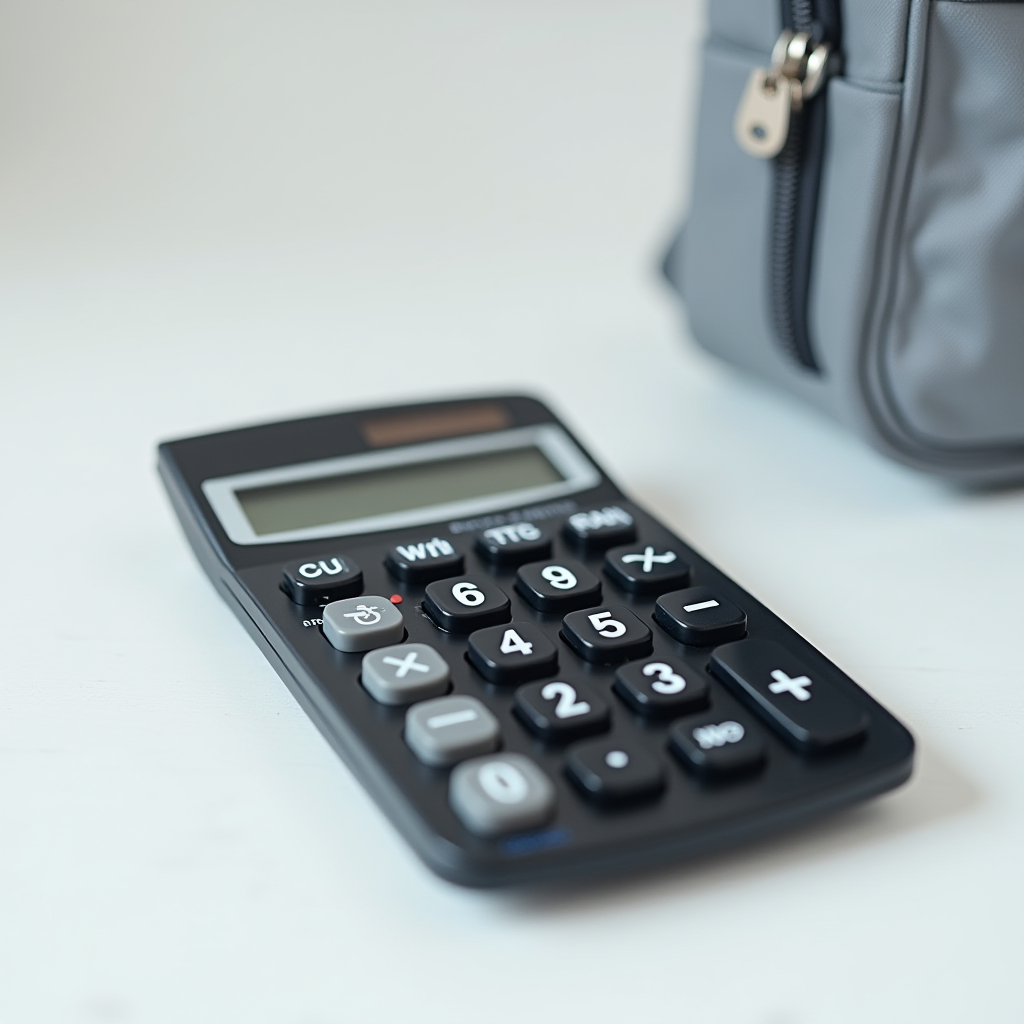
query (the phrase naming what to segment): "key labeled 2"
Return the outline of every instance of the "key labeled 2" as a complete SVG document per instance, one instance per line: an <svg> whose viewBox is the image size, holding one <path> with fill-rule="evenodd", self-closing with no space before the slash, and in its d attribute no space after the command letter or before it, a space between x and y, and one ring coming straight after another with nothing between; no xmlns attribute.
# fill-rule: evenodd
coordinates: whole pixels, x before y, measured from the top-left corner
<svg viewBox="0 0 1024 1024"><path fill-rule="evenodd" d="M564 640L580 657L589 662L608 664L648 655L652 648L652 631L631 611L623 605L610 605L602 608L580 610L565 616L562 624L561 635Z"/></svg>
<svg viewBox="0 0 1024 1024"><path fill-rule="evenodd" d="M519 689L516 694L515 711L517 717L534 733L545 740L564 740L603 731L609 727L610 713L606 703L590 686L580 683L558 680L533 683Z"/></svg>
<svg viewBox="0 0 1024 1024"><path fill-rule="evenodd" d="M551 674L557 670L557 650L542 630L534 624L526 622L513 622L476 631L469 637L467 656L472 665L490 682L502 684L514 683Z"/></svg>

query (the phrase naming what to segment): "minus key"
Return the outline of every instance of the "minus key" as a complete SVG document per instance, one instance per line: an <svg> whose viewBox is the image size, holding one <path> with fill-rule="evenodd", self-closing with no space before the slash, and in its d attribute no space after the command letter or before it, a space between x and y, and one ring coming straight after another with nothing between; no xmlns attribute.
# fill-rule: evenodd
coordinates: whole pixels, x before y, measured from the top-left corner
<svg viewBox="0 0 1024 1024"><path fill-rule="evenodd" d="M747 616L739 607L705 587L692 587L665 594L657 600L654 616L656 622L673 638L685 644L700 646L711 646L740 639L746 634Z"/></svg>

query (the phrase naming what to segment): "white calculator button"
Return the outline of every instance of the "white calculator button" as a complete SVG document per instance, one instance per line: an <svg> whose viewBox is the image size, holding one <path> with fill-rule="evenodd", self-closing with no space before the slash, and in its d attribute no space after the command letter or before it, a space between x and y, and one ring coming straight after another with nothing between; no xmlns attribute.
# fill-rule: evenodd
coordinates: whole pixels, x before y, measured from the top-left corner
<svg viewBox="0 0 1024 1024"><path fill-rule="evenodd" d="M360 652L400 642L405 635L403 615L386 597L371 595L337 601L327 605L323 611L323 634L335 648L344 652Z"/></svg>
<svg viewBox="0 0 1024 1024"><path fill-rule="evenodd" d="M533 761L521 754L506 753L473 759L462 764L453 771L450 783L449 800L453 810L468 830L480 836L494 836L533 829L545 824L553 816L556 801L554 784Z"/></svg>
<svg viewBox="0 0 1024 1024"><path fill-rule="evenodd" d="M442 767L454 764L469 757L495 750L500 742L500 731L497 719L481 701L474 697L453 695L426 701L415 705L407 712L405 726L405 740L419 760L431 766Z"/></svg>

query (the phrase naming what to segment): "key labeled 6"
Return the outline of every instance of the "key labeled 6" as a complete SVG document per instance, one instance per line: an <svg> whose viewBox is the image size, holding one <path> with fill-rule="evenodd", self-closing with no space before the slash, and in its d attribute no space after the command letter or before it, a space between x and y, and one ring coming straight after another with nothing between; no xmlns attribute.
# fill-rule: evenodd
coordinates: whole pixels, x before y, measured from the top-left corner
<svg viewBox="0 0 1024 1024"><path fill-rule="evenodd" d="M468 575L435 581L427 585L424 596L423 609L431 620L441 628L456 633L469 633L486 626L509 621L511 617L509 597L491 580L479 575Z"/></svg>

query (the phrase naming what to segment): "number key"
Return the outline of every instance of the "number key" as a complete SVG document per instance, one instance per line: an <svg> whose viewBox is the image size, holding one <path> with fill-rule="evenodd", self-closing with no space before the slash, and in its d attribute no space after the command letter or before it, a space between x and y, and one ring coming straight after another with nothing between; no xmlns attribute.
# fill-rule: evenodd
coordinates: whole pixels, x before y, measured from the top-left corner
<svg viewBox="0 0 1024 1024"><path fill-rule="evenodd" d="M428 616L441 628L454 633L469 633L481 628L509 621L511 617L509 597L494 583L483 576L469 575L432 582L426 587L423 607Z"/></svg>
<svg viewBox="0 0 1024 1024"><path fill-rule="evenodd" d="M607 664L643 656L650 653L652 646L652 631L632 612L620 604L592 610L583 610L571 613L563 619L561 636L580 657L589 662Z"/></svg>
<svg viewBox="0 0 1024 1024"><path fill-rule="evenodd" d="M584 566L575 560L565 559L557 563L541 561L522 566L517 573L515 589L526 602L539 611L564 613L575 609L589 607L600 602L601 596L601 584L599 579Z"/></svg>
<svg viewBox="0 0 1024 1024"><path fill-rule="evenodd" d="M590 688L582 684L553 681L534 683L519 689L516 694L515 713L531 731L544 739L561 740L601 731L608 727L610 715L606 703Z"/></svg>
<svg viewBox="0 0 1024 1024"><path fill-rule="evenodd" d="M687 713L705 706L708 700L708 681L700 671L671 658L654 658L630 663L619 668L613 688L636 712L649 717L670 717Z"/></svg>
<svg viewBox="0 0 1024 1024"><path fill-rule="evenodd" d="M495 683L512 683L554 673L557 668L557 649L538 626L527 622L516 622L508 625L499 625L474 632L468 640L468 658L472 665L488 680Z"/></svg>
<svg viewBox="0 0 1024 1024"><path fill-rule="evenodd" d="M533 829L545 824L554 814L556 806L556 790L548 776L523 754L505 753L476 759L461 764L452 772L449 791L449 802L454 812L469 831L482 836L494 836Z"/></svg>

